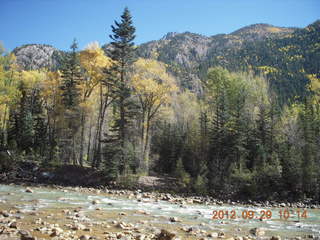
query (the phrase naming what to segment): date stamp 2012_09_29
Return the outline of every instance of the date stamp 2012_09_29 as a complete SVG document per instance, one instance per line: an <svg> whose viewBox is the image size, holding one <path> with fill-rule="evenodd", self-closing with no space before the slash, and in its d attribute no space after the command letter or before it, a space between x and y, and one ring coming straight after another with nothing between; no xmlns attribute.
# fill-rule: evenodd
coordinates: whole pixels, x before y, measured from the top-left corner
<svg viewBox="0 0 320 240"><path fill-rule="evenodd" d="M271 211L270 209L250 210L246 209L242 210L237 209L237 210L233 209L223 210L213 210L212 213L212 219L215 220L239 219L250 220L254 219L261 220L295 220L300 221L300 220L308 218L308 213L306 209L292 209L282 208L284 209L275 210Z"/></svg>

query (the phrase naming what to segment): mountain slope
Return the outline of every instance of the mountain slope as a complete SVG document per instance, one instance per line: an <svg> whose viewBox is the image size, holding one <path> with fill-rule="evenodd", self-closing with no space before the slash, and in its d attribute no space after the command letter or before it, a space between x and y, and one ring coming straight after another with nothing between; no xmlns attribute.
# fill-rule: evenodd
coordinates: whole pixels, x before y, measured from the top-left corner
<svg viewBox="0 0 320 240"><path fill-rule="evenodd" d="M142 57L152 57L169 65L169 69L179 80L181 86L197 91L201 91L200 80L204 78L209 67L216 66L221 66L226 68L231 71L246 71L251 70L258 74L265 74L270 81L272 85L281 97L281 102L286 102L296 96L303 96L305 93L305 85L308 83L307 74L312 74L319 73L319 46L320 38L319 20L303 29L293 28L283 28L265 24L256 24L245 27L229 34L223 34L207 37L192 33L170 34L159 40L146 43L138 47L138 55Z"/></svg>
<svg viewBox="0 0 320 240"><path fill-rule="evenodd" d="M170 69L173 74L179 78L182 86L196 90L196 91L200 89L199 79L202 75L200 73L200 67L214 57L219 57L223 63L224 56L228 55L231 52L239 51L245 43L263 40L269 38L281 38L289 34L293 33L295 29L291 28L280 28L265 24L255 24L240 29L230 34L221 34L208 37L197 34L187 32L179 34L175 33L169 33L161 39L157 41L153 41L140 45L138 49L138 55L141 57L149 58L151 57L170 65Z"/></svg>
<svg viewBox="0 0 320 240"><path fill-rule="evenodd" d="M23 45L14 49L13 52L17 58L17 63L25 69L28 70L33 70L42 68L55 69L58 67L63 54L63 52L49 45L41 44L26 44L28 45Z"/></svg>
<svg viewBox="0 0 320 240"><path fill-rule="evenodd" d="M200 79L204 79L208 68L214 66L221 66L231 71L246 71L251 70L258 74L262 74L266 75L275 89L282 98L282 102L286 102L296 96L303 96L305 93L304 87L308 83L307 74L318 74L320 77L319 68L319 63L320 21L318 21L302 29L277 27L266 24L255 24L248 26L242 28L229 34L219 34L210 37L188 32L182 33L169 33L159 40L149 42L139 45L136 52L138 57L153 58L166 63L170 72L176 77L181 88L189 88L196 92L201 92L201 84ZM44 68L57 69L64 53L48 45L32 44L22 46L17 48L13 51L16 55L19 64L26 69L33 69ZM105 50L108 51L108 45L104 45Z"/></svg>

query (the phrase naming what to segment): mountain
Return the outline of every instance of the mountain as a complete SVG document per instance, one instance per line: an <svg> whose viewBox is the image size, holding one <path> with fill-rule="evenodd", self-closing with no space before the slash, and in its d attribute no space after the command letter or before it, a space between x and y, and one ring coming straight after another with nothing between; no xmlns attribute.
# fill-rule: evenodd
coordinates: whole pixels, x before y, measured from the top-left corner
<svg viewBox="0 0 320 240"><path fill-rule="evenodd" d="M169 71L176 77L181 88L187 88L197 92L201 92L201 88L200 79L204 79L208 68L214 66L221 66L231 71L252 71L258 74L263 74L269 79L272 85L281 97L283 102L296 96L303 96L305 93L305 85L308 83L307 74L319 74L319 63L320 21L317 21L303 29L295 28L278 27L267 24L255 24L248 26L242 28L229 34L219 34L210 37L188 32L180 33L168 33L159 40L152 41L139 45L136 52L138 57L153 58L158 60L167 64ZM13 51L16 55L20 65L27 69L35 69L45 67L56 69L64 53L48 45L33 44L22 46L17 48ZM107 53L109 45L104 46Z"/></svg>
<svg viewBox="0 0 320 240"><path fill-rule="evenodd" d="M201 90L200 79L204 79L208 68L214 66L221 66L231 71L252 71L257 74L263 74L269 79L271 84L280 96L282 102L286 102L291 99L305 94L305 85L308 83L307 74L319 74L319 63L320 21L317 21L303 29L278 27L266 24L255 24L240 29L229 34L221 34L208 37L197 34L187 32L183 33L169 33L161 39L157 41L153 41L140 45L137 51L139 56L149 58L154 58L169 65L169 70L177 77L180 84L183 88L188 88L197 92Z"/></svg>
<svg viewBox="0 0 320 240"><path fill-rule="evenodd" d="M57 49L52 46L43 44L26 44L28 45L23 45L14 49L12 52L14 53L17 58L17 63L25 69L28 70L33 70L43 68L54 69L58 68L59 64L64 53L61 51Z"/></svg>
<svg viewBox="0 0 320 240"><path fill-rule="evenodd" d="M224 61L224 56L228 55L231 52L235 52L241 50L244 44L256 41L260 41L269 38L279 39L291 34L295 31L295 28L283 28L265 24L255 24L240 29L230 34L220 34L209 37L188 32L182 33L169 33L161 39L157 41L153 41L140 45L137 51L139 56L147 58L151 57L170 65L170 70L174 75L178 77L182 86L196 90L200 90L200 77L203 77L200 73L200 68L203 64L208 62L213 58L220 58L222 64Z"/></svg>

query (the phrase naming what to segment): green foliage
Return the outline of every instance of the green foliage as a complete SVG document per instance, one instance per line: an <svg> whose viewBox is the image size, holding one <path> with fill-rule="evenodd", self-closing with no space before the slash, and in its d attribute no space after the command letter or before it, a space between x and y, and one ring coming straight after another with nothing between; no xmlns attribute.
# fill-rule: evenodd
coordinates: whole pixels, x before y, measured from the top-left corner
<svg viewBox="0 0 320 240"><path fill-rule="evenodd" d="M181 158L179 158L176 164L175 175L178 179L182 187L186 187L190 184L191 178L190 180L190 175L186 172Z"/></svg>
<svg viewBox="0 0 320 240"><path fill-rule="evenodd" d="M111 69L106 72L106 83L113 86L114 101L113 102L113 112L114 120L110 130L113 134L107 134L106 145L112 145L105 148L111 149L114 146L118 145L112 153L104 156L109 158L104 160L107 162L112 162L113 167L109 170L114 178L115 173L115 169L114 165L118 165L118 174L126 174L130 166L130 161L132 157L127 157L126 152L130 150L126 144L129 140L129 128L136 113L136 107L131 97L131 90L128 75L130 69L129 69L134 60L133 55L134 49L134 45L133 41L135 37L135 28L133 25L132 18L128 8L125 8L120 22L116 21L114 26L111 26L113 34L109 36L112 40L111 44L112 46L108 54L115 62L111 68Z"/></svg>
<svg viewBox="0 0 320 240"><path fill-rule="evenodd" d="M117 184L123 188L130 189L136 187L139 179L139 175L130 174L126 175L118 176L118 178L116 180Z"/></svg>
<svg viewBox="0 0 320 240"><path fill-rule="evenodd" d="M254 197L257 193L257 187L253 180L254 178L255 172L250 170L246 168L238 168L234 165L231 172L230 179L231 184L232 184L238 193L240 198L250 198Z"/></svg>
<svg viewBox="0 0 320 240"><path fill-rule="evenodd" d="M63 62L61 70L62 74L62 85L60 86L62 91L62 97L65 107L71 109L77 107L79 104L80 99L78 98L80 97L79 88L80 83L83 77L82 76L79 59L77 51L78 46L76 41L75 39L70 47L72 51L70 53L66 54L64 59Z"/></svg>
<svg viewBox="0 0 320 240"><path fill-rule="evenodd" d="M11 157L8 152L4 151L0 151L0 173L5 173L10 171L14 169L15 165L15 160L12 155Z"/></svg>
<svg viewBox="0 0 320 240"><path fill-rule="evenodd" d="M204 195L202 194L207 194L207 181L205 177L200 175L198 175L195 179L195 180L192 186L194 191L198 194Z"/></svg>

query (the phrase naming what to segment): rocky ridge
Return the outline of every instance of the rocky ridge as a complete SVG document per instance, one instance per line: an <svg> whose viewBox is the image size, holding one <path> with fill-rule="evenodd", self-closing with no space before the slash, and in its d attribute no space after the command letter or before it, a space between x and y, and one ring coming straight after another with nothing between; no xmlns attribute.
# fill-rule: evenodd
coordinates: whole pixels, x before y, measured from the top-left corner
<svg viewBox="0 0 320 240"><path fill-rule="evenodd" d="M43 68L52 69L56 69L59 65L60 60L63 54L63 52L57 49L52 46L43 44L26 44L28 45L23 45L14 49L13 52L17 58L17 62L23 69L28 70L34 70Z"/></svg>

